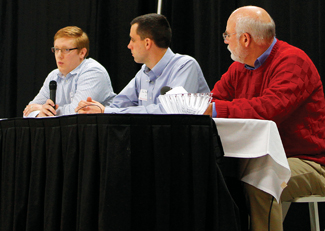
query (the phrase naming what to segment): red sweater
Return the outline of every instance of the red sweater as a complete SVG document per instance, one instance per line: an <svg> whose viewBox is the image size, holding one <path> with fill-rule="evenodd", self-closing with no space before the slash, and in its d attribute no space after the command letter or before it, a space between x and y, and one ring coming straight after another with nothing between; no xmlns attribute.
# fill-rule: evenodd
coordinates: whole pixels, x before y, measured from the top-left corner
<svg viewBox="0 0 325 231"><path fill-rule="evenodd" d="M288 157L298 157L304 159L312 160L325 166L325 103L322 83L318 71L308 56L301 50L282 41L278 40L274 46L269 56L263 65L255 70L249 70L245 68L243 63L235 62L230 66L228 70L215 85L212 91L218 118L235 118L258 119L273 120L277 125L286 153Z"/></svg>

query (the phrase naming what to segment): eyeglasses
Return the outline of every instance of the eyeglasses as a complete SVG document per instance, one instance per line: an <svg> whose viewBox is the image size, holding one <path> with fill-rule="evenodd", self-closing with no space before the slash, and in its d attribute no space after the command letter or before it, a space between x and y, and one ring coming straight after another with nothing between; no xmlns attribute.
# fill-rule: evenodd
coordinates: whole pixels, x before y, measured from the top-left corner
<svg viewBox="0 0 325 231"><path fill-rule="evenodd" d="M73 50L79 49L77 48L72 48L68 49L68 48L61 49L53 47L52 46L51 51L56 54L60 51L62 52L60 53L67 54L69 53Z"/></svg>
<svg viewBox="0 0 325 231"><path fill-rule="evenodd" d="M234 33L229 34L226 32L225 31L222 35L224 40L225 40L229 38L231 37L229 36L236 34L236 32Z"/></svg>

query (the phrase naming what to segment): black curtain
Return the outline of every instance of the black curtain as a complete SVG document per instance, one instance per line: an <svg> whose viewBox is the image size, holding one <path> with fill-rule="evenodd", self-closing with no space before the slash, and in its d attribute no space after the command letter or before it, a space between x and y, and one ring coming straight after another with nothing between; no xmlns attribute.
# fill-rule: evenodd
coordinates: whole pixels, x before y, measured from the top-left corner
<svg viewBox="0 0 325 231"><path fill-rule="evenodd" d="M38 92L47 74L56 67L54 56L49 49L53 44L53 37L57 30L68 25L77 25L88 33L90 40L90 55L104 65L109 72L114 89L117 93L126 85L139 69L140 65L134 63L133 58L127 48L129 37L130 21L135 17L142 14L156 12L158 0L121 0L117 1L95 0L65 1L61 0L47 1L0 0L0 15L1 19L0 36L0 118L20 117L25 106ZM162 13L169 19L173 31L172 48L174 52L188 54L196 58L201 66L210 88L213 88L214 84L227 69L231 62L230 55L223 41L221 34L225 29L227 20L232 11L238 7L245 5L256 5L265 8L275 20L278 38L288 42L304 50L311 58L317 67L321 76L325 76L325 70L322 64L325 60L325 52L324 48L325 32L323 25L325 18L324 12L325 4L324 0L284 0L211 0L207 1L193 0L163 0Z"/></svg>

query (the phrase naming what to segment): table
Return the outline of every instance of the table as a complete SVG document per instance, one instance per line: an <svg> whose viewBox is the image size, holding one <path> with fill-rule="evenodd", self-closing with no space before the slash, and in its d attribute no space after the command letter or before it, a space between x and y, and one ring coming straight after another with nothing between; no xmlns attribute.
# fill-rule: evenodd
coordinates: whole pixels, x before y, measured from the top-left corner
<svg viewBox="0 0 325 231"><path fill-rule="evenodd" d="M290 178L291 173L279 133L276 124L272 121L267 120L245 119L214 119L218 129L224 151L226 157L242 158L240 165L241 167L239 174L239 178L243 181L252 185L274 196L279 201L282 192Z"/></svg>
<svg viewBox="0 0 325 231"><path fill-rule="evenodd" d="M193 230L197 231L208 230L239 230L238 211L227 189L217 164L217 158L222 156L222 151L218 145L218 135L213 120L207 116L181 115L78 115L39 119L29 119L17 118L0 121L0 231L19 230L69 230L117 230L121 231L148 230Z"/></svg>

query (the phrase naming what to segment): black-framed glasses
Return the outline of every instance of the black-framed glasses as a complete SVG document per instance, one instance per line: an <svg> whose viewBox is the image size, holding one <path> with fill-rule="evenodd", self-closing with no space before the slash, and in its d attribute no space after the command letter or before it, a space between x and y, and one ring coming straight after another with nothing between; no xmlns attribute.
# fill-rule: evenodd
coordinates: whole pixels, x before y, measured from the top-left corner
<svg viewBox="0 0 325 231"><path fill-rule="evenodd" d="M72 50L75 50L79 48L69 48L71 49L67 48L63 48L61 49L53 47L52 46L51 51L56 54L60 51L62 52L60 53L66 54L70 53Z"/></svg>
<svg viewBox="0 0 325 231"><path fill-rule="evenodd" d="M225 31L222 35L224 40L225 40L229 38L231 37L229 36L236 34L236 32L234 33L229 34L226 32Z"/></svg>

